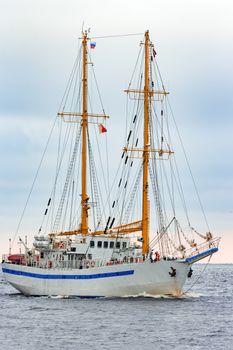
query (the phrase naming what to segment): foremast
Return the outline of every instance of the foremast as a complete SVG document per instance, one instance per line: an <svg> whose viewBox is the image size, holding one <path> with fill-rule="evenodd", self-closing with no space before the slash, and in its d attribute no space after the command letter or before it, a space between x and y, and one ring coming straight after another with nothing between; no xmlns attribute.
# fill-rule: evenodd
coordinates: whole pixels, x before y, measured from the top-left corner
<svg viewBox="0 0 233 350"><path fill-rule="evenodd" d="M78 235L80 234L84 236L90 234L90 228L88 220L88 211L90 208L89 196L87 192L88 190L88 149L89 145L88 134L88 123L100 125L98 119L104 120L109 117L103 109L103 114L91 113L88 112L88 63L90 65L88 53L88 42L91 40L89 36L89 31L82 31L81 42L81 64L82 68L81 77L81 98L80 102L81 106L81 111L65 111L64 106L62 111L57 113L58 116L62 118L63 122L72 123L81 123L81 196L81 206L80 221L79 225L72 230L56 232L57 230L61 216L65 196L63 193L58 209L53 231L49 236L59 236ZM65 183L63 192L66 194L67 187L67 183ZM95 230L91 235L95 234ZM76 88L76 83L74 85Z"/></svg>

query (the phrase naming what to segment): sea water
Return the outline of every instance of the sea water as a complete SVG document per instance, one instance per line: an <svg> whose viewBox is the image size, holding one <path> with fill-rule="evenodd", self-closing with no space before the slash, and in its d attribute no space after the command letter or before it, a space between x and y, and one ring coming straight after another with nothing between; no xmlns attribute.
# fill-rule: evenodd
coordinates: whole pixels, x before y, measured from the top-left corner
<svg viewBox="0 0 233 350"><path fill-rule="evenodd" d="M0 274L0 349L9 350L41 350L54 349L58 350L83 349L99 350L110 349L132 350L153 349L164 350L175 349L179 350L196 349L233 350L233 265L209 265L195 265L193 267L193 274L186 284L184 290L188 292L179 298L166 297L162 296L152 297L147 295L135 297L91 299L48 297L26 297L20 294L5 282L4 278Z"/></svg>

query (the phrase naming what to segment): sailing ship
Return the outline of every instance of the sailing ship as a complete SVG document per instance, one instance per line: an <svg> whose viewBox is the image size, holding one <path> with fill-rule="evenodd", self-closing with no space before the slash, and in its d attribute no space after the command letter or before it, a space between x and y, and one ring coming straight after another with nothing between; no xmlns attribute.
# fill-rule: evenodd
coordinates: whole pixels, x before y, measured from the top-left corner
<svg viewBox="0 0 233 350"><path fill-rule="evenodd" d="M68 125L64 143L59 145L60 160L63 156L63 150L72 137L64 184L59 201L55 197L58 174L64 170L62 160L57 161L55 181L39 232L35 235L32 249L20 239L25 248L25 253L4 255L2 269L6 280L24 295L41 296L116 297L134 295L165 295L180 296L187 278L192 276L192 264L218 252L219 238L214 238L210 232L202 233L191 225L176 164L174 158L168 124L168 93L165 89L157 64L155 48L149 37L149 31L145 32L132 78L126 93L131 105L128 109L128 121L129 129L126 134L126 143L121 154L118 176L106 196L108 202L112 199L108 216L99 206L100 198L98 181L95 174L96 167L90 139L92 123L105 133L108 115L90 113L89 101L88 70L90 66L90 50L96 46L91 42L88 31L84 31L82 35L79 56L72 74L62 108L58 115L62 124ZM179 218L181 210L176 211L175 206L178 201L174 194L177 187L188 225L184 228ZM72 100L69 111L65 110L70 93ZM165 175L166 168L170 168L171 176ZM80 72L80 84L75 71ZM165 207L170 202L170 211ZM45 221L50 212L50 219ZM167 187L168 194L164 194Z"/></svg>

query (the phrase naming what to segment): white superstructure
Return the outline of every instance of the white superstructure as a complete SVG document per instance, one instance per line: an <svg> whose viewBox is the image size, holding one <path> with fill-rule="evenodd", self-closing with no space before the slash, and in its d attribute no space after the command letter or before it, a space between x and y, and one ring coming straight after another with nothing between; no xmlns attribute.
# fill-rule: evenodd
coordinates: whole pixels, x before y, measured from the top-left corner
<svg viewBox="0 0 233 350"><path fill-rule="evenodd" d="M123 238L117 241L104 237L93 238L87 237L79 237L72 242L67 240L48 242L48 246L40 248L40 255L34 254L17 262L3 262L2 267L3 272L9 283L25 295L71 296L90 297L111 297L148 294L155 295L170 295L177 296L181 295L183 286L187 277L191 277L191 267L192 263L211 255L218 250L218 241L211 241L211 248L205 244L187 258L179 259L172 257L163 257L156 261L156 255L143 259L141 246L136 243L131 244L129 239ZM40 242L36 236L35 247Z"/></svg>

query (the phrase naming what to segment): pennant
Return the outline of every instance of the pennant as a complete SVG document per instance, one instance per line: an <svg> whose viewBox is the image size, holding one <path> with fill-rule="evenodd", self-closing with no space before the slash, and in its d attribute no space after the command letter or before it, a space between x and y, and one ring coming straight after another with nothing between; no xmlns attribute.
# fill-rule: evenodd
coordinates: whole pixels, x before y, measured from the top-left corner
<svg viewBox="0 0 233 350"><path fill-rule="evenodd" d="M96 42L90 42L90 48L93 49L96 47Z"/></svg>
<svg viewBox="0 0 233 350"><path fill-rule="evenodd" d="M99 129L99 133L101 133L99 134L107 132L107 129L103 126L105 125L100 124L98 125Z"/></svg>

